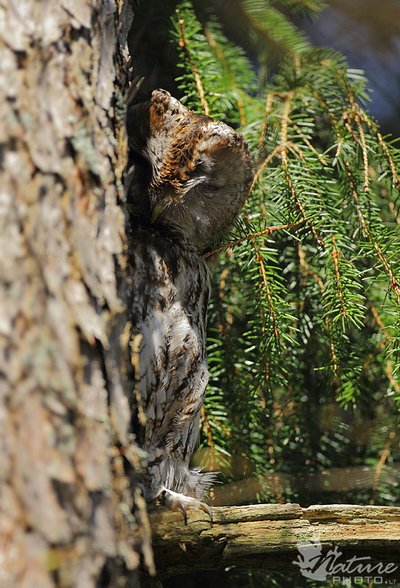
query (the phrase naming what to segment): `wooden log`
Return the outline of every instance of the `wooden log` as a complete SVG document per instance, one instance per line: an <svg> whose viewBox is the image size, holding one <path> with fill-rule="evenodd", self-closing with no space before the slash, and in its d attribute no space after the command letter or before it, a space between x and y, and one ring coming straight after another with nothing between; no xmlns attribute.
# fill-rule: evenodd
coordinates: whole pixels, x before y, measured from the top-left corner
<svg viewBox="0 0 400 588"><path fill-rule="evenodd" d="M153 544L159 577L163 578L196 570L215 569L231 565L247 567L264 566L272 570L300 571L292 563L299 555L297 543L319 540L324 553L336 546L343 554L342 559L357 556L371 557L371 564L392 562L396 568L390 574L390 579L400 577L400 508L392 507L345 505L315 505L304 508L297 504L263 504L237 507L217 507L213 508L214 524L211 528L207 516L199 512L190 512L188 526L185 527L180 513L172 513L160 507L150 514L153 531Z"/></svg>

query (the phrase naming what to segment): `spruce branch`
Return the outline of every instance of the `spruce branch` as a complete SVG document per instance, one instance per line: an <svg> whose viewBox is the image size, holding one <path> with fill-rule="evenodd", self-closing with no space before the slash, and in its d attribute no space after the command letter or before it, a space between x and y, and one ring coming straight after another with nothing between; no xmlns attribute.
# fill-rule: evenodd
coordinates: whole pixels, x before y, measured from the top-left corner
<svg viewBox="0 0 400 588"><path fill-rule="evenodd" d="M195 81L196 86L202 107L205 115L210 116L210 110L207 99L203 83L201 77L197 68L194 63L188 43L185 32L185 22L183 18L180 18L178 22L180 35L178 42L179 47L183 50L188 62Z"/></svg>
<svg viewBox="0 0 400 588"><path fill-rule="evenodd" d="M263 116L261 128L258 143L258 148L260 152L264 144L266 132L268 124L268 118L271 112L275 95L273 91L269 91L266 96Z"/></svg>
<svg viewBox="0 0 400 588"><path fill-rule="evenodd" d="M219 344L210 341L209 358L212 375L204 424L204 442L215 446L216 457L245 454L257 476L293 466L293 456L316 467L328 466L347 455L353 439L339 416L331 431L320 426L319 409L328 410L334 399L357 415L359 399L375 415L377 406L392 406L391 394L399 404L400 337L399 234L400 153L395 143L385 139L365 108L365 82L359 72L349 71L343 56L332 50L312 48L291 24L287 27L283 10L290 0L274 0L273 6L264 0L243 0L243 30L259 63L257 73L241 48L230 43L215 18L203 15L201 23L188 1L180 4L174 35L180 52L183 75L178 79L188 104L203 112L202 91L210 113L243 131L255 163L255 175L250 195L229 239L203 254L207 260L214 256L215 287L211 301L210 328ZM285 57L277 64L275 76L263 78L272 47ZM382 460L382 442L378 434L365 450L368 459ZM271 496L271 489L263 488L264 498ZM281 487L280 496L288 496L287 488ZM184 19L184 29L177 23Z"/></svg>
<svg viewBox="0 0 400 588"><path fill-rule="evenodd" d="M250 240L260 237L264 236L268 236L278 231L286 230L287 231L298 227L302 224L302 220L294 223L283 225L275 226L271 226L257 232L247 234L246 236L224 243L217 248L203 254L204 259L208 259L213 256L235 247Z"/></svg>
<svg viewBox="0 0 400 588"><path fill-rule="evenodd" d="M260 283L260 288L264 288L268 301L269 313L272 323L274 336L276 344L280 339L280 332L278 324L277 317L271 293L271 291L267 274L265 267L265 263L256 239L255 236L251 238L256 255L256 260L259 266L260 275L262 279L262 283Z"/></svg>
<svg viewBox="0 0 400 588"><path fill-rule="evenodd" d="M214 52L217 59L222 65L224 70L228 77L230 87L233 91L239 113L240 113L240 123L241 127L246 127L246 111L242 95L243 91L238 86L236 82L236 78L233 71L231 70L230 65L226 58L213 33L209 27L205 27L204 31L206 39L210 47Z"/></svg>
<svg viewBox="0 0 400 588"><path fill-rule="evenodd" d="M340 273L339 264L340 253L337 248L334 237L333 235L331 238L332 249L331 256L333 261L334 267L334 271L337 288L339 299L341 313L344 319L348 320L349 316L344 299Z"/></svg>
<svg viewBox="0 0 400 588"><path fill-rule="evenodd" d="M360 222L360 224L367 238L371 243L389 278L390 282L390 288L396 295L398 305L400 306L400 285L394 274L391 263L384 253L381 247L372 232L363 214L360 200L353 174L349 163L346 159L344 162L351 192L355 203L357 216Z"/></svg>
<svg viewBox="0 0 400 588"><path fill-rule="evenodd" d="M333 335L333 328L331 316L325 316L324 319L325 327L329 337L329 346L334 376L337 384L340 380L340 373L338 361L338 355L336 351L334 338ZM319 288L322 298L324 297L325 291L325 286L323 281L317 273L313 271L306 258L304 250L300 243L298 243L298 253L301 270L303 274L312 276Z"/></svg>

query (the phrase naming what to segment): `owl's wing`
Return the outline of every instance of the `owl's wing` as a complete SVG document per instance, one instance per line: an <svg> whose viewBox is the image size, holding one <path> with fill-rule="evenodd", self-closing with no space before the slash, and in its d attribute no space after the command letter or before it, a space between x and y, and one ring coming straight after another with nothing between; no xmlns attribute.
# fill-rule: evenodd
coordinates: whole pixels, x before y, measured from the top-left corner
<svg viewBox="0 0 400 588"><path fill-rule="evenodd" d="M202 260L190 250L172 241L165 246L163 241L144 232L139 232L133 251L132 259L134 284L131 304L132 312L133 336L140 335L139 366L136 381L142 397L143 409L147 419L142 441L145 448L161 449L170 455L188 462L197 438L199 417L208 377L205 343L205 318L209 287L208 271Z"/></svg>

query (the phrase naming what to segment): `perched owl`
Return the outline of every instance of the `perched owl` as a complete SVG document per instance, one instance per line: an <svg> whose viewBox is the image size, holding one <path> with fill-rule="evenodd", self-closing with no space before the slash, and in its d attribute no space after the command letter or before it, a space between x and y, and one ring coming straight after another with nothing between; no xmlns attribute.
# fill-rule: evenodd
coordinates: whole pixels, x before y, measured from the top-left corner
<svg viewBox="0 0 400 588"><path fill-rule="evenodd" d="M206 350L206 315L210 286L210 272L201 254L230 226L243 205L253 177L251 161L246 144L241 136L225 124L191 112L165 90L155 90L149 101L131 107L128 116L128 134L134 161L134 178L129 191L129 202L132 214L132 234L130 245L131 288L130 297L132 332L131 340L136 342L136 386L140 393L144 416L139 425L138 441L148 455L148 465L143 481L145 497L149 502L157 498L170 509L182 511L186 520L186 511L193 506L212 513L203 500L214 475L190 469L190 461L198 435L200 414L208 377Z"/></svg>

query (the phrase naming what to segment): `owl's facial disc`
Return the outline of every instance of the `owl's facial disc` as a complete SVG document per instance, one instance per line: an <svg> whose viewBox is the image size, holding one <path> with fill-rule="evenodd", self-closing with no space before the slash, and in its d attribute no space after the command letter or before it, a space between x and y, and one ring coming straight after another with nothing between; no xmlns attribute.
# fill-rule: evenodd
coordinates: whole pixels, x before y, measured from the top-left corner
<svg viewBox="0 0 400 588"><path fill-rule="evenodd" d="M252 178L252 171L250 159L242 144L238 147L225 144L217 137L206 142L200 142L197 160L191 171L187 173L185 180L174 185L168 182L158 186L154 192L153 209L153 219L162 224L175 227L193 244L200 250L204 250L218 239L225 230L230 226L240 210L246 197Z"/></svg>
<svg viewBox="0 0 400 588"><path fill-rule="evenodd" d="M207 173L199 176L200 180L186 193L186 209L181 223L191 234L191 239L197 244L200 249L205 249L220 238L223 233L229 228L240 211L247 196L252 176L250 158L244 148L238 149L231 145L222 146L212 145L212 141L210 151L207 155Z"/></svg>
<svg viewBox="0 0 400 588"><path fill-rule="evenodd" d="M207 195L211 197L216 194L227 184L224 175L218 167L218 159L215 155L209 155L203 154L196 164L195 169L189 176L185 186L185 194L187 194L196 187L201 187L205 196Z"/></svg>

